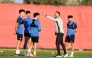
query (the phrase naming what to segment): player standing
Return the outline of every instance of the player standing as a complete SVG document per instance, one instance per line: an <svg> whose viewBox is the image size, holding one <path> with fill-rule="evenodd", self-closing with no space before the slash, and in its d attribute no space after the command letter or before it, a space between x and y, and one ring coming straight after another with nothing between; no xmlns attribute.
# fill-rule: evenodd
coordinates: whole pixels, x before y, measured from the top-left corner
<svg viewBox="0 0 92 58"><path fill-rule="evenodd" d="M71 15L68 16L68 20L69 22L67 24L67 33L65 41L66 49L67 51L68 49L68 43L71 43L72 51L71 55L69 56L72 57L73 57L74 51L74 46L75 34L77 31L77 25L74 21L73 23L73 16Z"/></svg>
<svg viewBox="0 0 92 58"><path fill-rule="evenodd" d="M19 12L20 15L19 16L17 19L16 25L15 28L15 34L17 34L17 41L16 52L14 56L20 56L21 55L20 52L20 46L22 41L23 31L23 18L25 14L25 10L24 9L20 9Z"/></svg>
<svg viewBox="0 0 92 58"><path fill-rule="evenodd" d="M38 57L36 53L37 48L37 44L39 41L39 33L41 30L40 21L39 23L39 18L40 14L38 13L34 13L34 19L32 20L32 24L30 25L31 27L31 35L32 41L34 44L34 57Z"/></svg>
<svg viewBox="0 0 92 58"><path fill-rule="evenodd" d="M26 19L25 17L23 21L25 29L24 32L25 41L24 45L23 49L24 47L24 56L26 56L26 49L28 46L28 51L27 56L33 56L30 52L32 48L32 42L30 36L31 38L30 33L30 24L32 23L32 19L30 17L30 11L26 11L26 17L27 15Z"/></svg>
<svg viewBox="0 0 92 58"><path fill-rule="evenodd" d="M68 54L67 54L65 46L63 42L64 31L63 28L63 22L61 18L60 17L60 12L58 11L55 12L55 17L53 18L47 15L45 15L46 17L54 21L55 21L56 33L56 45L58 54L55 56L53 57L61 57L60 50L60 44L62 46L64 53L64 57L67 57Z"/></svg>

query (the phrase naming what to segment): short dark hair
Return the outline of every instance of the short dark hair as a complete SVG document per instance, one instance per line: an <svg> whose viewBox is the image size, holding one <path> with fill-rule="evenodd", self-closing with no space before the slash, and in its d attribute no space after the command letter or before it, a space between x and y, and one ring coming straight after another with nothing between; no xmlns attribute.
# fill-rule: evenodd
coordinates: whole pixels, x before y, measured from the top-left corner
<svg viewBox="0 0 92 58"><path fill-rule="evenodd" d="M58 11L56 11L59 15L60 17L60 12Z"/></svg>
<svg viewBox="0 0 92 58"><path fill-rule="evenodd" d="M26 11L26 14L30 13L30 11Z"/></svg>
<svg viewBox="0 0 92 58"><path fill-rule="evenodd" d="M35 17L39 15L40 15L40 14L36 12L36 14L35 12L33 16Z"/></svg>
<svg viewBox="0 0 92 58"><path fill-rule="evenodd" d="M19 12L19 13L24 12L26 11L24 9L20 9Z"/></svg>
<svg viewBox="0 0 92 58"><path fill-rule="evenodd" d="M69 15L68 18L73 18L73 16L71 15Z"/></svg>

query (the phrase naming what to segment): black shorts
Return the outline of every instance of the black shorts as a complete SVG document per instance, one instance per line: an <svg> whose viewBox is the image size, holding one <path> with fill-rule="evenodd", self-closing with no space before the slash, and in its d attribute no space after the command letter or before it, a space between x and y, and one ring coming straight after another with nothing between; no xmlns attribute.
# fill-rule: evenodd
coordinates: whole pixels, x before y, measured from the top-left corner
<svg viewBox="0 0 92 58"><path fill-rule="evenodd" d="M17 34L17 40L23 41L22 40L23 38L23 34Z"/></svg>
<svg viewBox="0 0 92 58"><path fill-rule="evenodd" d="M74 43L75 39L75 35L70 35L72 36L66 36L65 42L71 43L69 42Z"/></svg>
<svg viewBox="0 0 92 58"><path fill-rule="evenodd" d="M24 33L25 38L26 37L30 37L29 38L31 37L30 34L31 33Z"/></svg>
<svg viewBox="0 0 92 58"><path fill-rule="evenodd" d="M37 37L31 37L33 43L38 43L39 41L39 36Z"/></svg>

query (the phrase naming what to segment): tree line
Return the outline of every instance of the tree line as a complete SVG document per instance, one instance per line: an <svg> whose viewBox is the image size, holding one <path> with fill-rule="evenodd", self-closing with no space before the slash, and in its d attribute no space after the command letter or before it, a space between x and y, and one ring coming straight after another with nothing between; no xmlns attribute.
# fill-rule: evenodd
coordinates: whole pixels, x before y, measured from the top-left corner
<svg viewBox="0 0 92 58"><path fill-rule="evenodd" d="M47 5L73 5L86 6L92 6L92 0L24 0L24 4L35 4L40 5L38 4ZM0 3L14 3L15 0L0 0ZM72 1L72 2L71 3L71 1ZM76 2L73 2L74 1Z"/></svg>
<svg viewBox="0 0 92 58"><path fill-rule="evenodd" d="M72 4L67 4L68 1L72 1L74 0L24 0L24 3L29 4L39 4L52 5L70 5ZM77 4L75 3L71 5L78 5L83 6L81 5L87 6L91 6L92 4L92 0L77 0L77 2L76 0ZM72 3L73 3L74 2L72 2Z"/></svg>

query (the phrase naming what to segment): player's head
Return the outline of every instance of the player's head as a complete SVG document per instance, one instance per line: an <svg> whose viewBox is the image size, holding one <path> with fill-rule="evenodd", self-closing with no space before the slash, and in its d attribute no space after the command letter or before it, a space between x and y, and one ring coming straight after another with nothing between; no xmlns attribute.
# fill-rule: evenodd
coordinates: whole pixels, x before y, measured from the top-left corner
<svg viewBox="0 0 92 58"><path fill-rule="evenodd" d="M24 17L25 13L25 10L24 9L20 9L19 12L20 16Z"/></svg>
<svg viewBox="0 0 92 58"><path fill-rule="evenodd" d="M73 16L71 15L70 16L69 14L68 19L70 22L73 20Z"/></svg>
<svg viewBox="0 0 92 58"><path fill-rule="evenodd" d="M39 19L40 15L40 14L36 12L36 14L35 12L33 16L35 16L33 17Z"/></svg>
<svg viewBox="0 0 92 58"><path fill-rule="evenodd" d="M27 18L28 17L30 17L30 11L26 11Z"/></svg>
<svg viewBox="0 0 92 58"><path fill-rule="evenodd" d="M56 10L55 15L56 18L60 16L60 12L58 10L57 12Z"/></svg>

